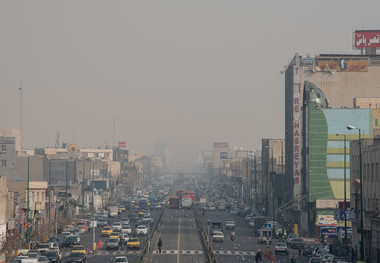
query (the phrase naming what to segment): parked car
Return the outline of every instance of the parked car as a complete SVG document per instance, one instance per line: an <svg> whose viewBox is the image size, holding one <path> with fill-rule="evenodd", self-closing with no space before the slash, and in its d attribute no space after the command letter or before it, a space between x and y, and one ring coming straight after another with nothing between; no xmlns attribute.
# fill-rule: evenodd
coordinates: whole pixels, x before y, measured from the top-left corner
<svg viewBox="0 0 380 263"><path fill-rule="evenodd" d="M282 242L278 243L277 243L275 247L275 255L280 254L280 253L288 255L289 254L287 244Z"/></svg>
<svg viewBox="0 0 380 263"><path fill-rule="evenodd" d="M71 253L67 259L66 263L87 263L87 258L86 254L79 252L75 252Z"/></svg>

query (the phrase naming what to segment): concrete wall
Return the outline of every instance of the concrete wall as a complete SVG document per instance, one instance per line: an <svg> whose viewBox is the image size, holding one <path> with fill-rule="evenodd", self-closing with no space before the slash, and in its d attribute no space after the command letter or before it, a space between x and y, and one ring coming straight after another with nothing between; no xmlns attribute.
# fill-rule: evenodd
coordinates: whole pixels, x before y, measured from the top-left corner
<svg viewBox="0 0 380 263"><path fill-rule="evenodd" d="M18 178L21 180L25 180L26 182L28 175L28 157L29 159L29 180L32 181L42 181L44 180L43 175L43 157L41 156L16 156L16 178Z"/></svg>

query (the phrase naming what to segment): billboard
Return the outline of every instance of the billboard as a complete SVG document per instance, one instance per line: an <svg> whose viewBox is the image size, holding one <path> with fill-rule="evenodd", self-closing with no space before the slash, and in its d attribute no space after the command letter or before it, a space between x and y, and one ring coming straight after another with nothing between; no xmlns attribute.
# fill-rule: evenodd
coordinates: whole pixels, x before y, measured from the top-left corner
<svg viewBox="0 0 380 263"><path fill-rule="evenodd" d="M319 60L318 63L318 67L322 70L328 70L340 72L368 72L368 60L348 60L344 58L338 58L340 59L332 60Z"/></svg>
<svg viewBox="0 0 380 263"><path fill-rule="evenodd" d="M353 45L356 49L367 48L380 48L380 30L363 30L359 31L355 31L353 41L354 41L354 45Z"/></svg>
<svg viewBox="0 0 380 263"><path fill-rule="evenodd" d="M336 227L334 226L322 226L320 229L320 236L327 236L327 238L334 238L336 235Z"/></svg>
<svg viewBox="0 0 380 263"><path fill-rule="evenodd" d="M222 142L220 143L215 143L213 144L213 148L229 148L229 143Z"/></svg>
<svg viewBox="0 0 380 263"><path fill-rule="evenodd" d="M126 142L125 141L121 141L119 142L118 143L118 147L121 148L126 148Z"/></svg>
<svg viewBox="0 0 380 263"><path fill-rule="evenodd" d="M293 97L293 118L294 116L293 123L293 180L294 178L293 197L298 198L301 193L301 165L302 161L301 150L302 147L301 142L301 125L302 109L301 104L302 104L300 96L300 92L294 92Z"/></svg>
<svg viewBox="0 0 380 263"><path fill-rule="evenodd" d="M228 159L228 152L220 152L220 159L223 160Z"/></svg>

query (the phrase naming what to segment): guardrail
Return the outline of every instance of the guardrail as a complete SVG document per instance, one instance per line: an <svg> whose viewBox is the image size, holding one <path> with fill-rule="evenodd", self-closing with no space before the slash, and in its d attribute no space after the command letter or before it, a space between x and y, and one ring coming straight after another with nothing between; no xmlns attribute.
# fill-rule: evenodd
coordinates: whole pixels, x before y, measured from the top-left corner
<svg viewBox="0 0 380 263"><path fill-rule="evenodd" d="M195 220L201 237L203 249L205 250L207 257L207 261L213 263L217 263L216 256L212 248L208 235L198 211L197 207L193 207L193 211Z"/></svg>
<svg viewBox="0 0 380 263"><path fill-rule="evenodd" d="M138 259L137 263L141 263L144 261L144 257L148 255L151 256L151 247L154 243L155 245L154 235L156 232L158 228L158 227L162 225L162 218L166 208L166 205L165 205L162 210L158 220L157 221L153 227L148 237L148 241L146 245L145 245L142 253Z"/></svg>

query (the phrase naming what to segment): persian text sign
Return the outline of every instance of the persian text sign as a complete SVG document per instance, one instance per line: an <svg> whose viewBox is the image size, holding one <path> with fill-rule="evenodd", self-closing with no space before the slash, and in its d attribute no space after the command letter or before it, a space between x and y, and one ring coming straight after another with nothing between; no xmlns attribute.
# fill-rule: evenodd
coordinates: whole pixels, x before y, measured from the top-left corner
<svg viewBox="0 0 380 263"><path fill-rule="evenodd" d="M345 60L344 58L340 58L336 60L322 60L318 61L318 67L323 71L328 69L333 71L342 72L367 72L368 70L368 60Z"/></svg>
<svg viewBox="0 0 380 263"><path fill-rule="evenodd" d="M316 225L321 226L327 226L325 225L332 226L336 226L337 224L337 219L336 221L333 215L319 215L317 218L317 220Z"/></svg>
<svg viewBox="0 0 380 263"><path fill-rule="evenodd" d="M294 183L293 194L294 198L298 198L301 192L301 104L300 93L294 90L293 101L293 158L293 175Z"/></svg>
<svg viewBox="0 0 380 263"><path fill-rule="evenodd" d="M354 44L355 48L380 48L380 30L367 30L369 31L363 30L365 31L355 31L354 38Z"/></svg>
<svg viewBox="0 0 380 263"><path fill-rule="evenodd" d="M125 141L121 141L119 142L118 143L118 147L121 148L126 148L126 142Z"/></svg>

